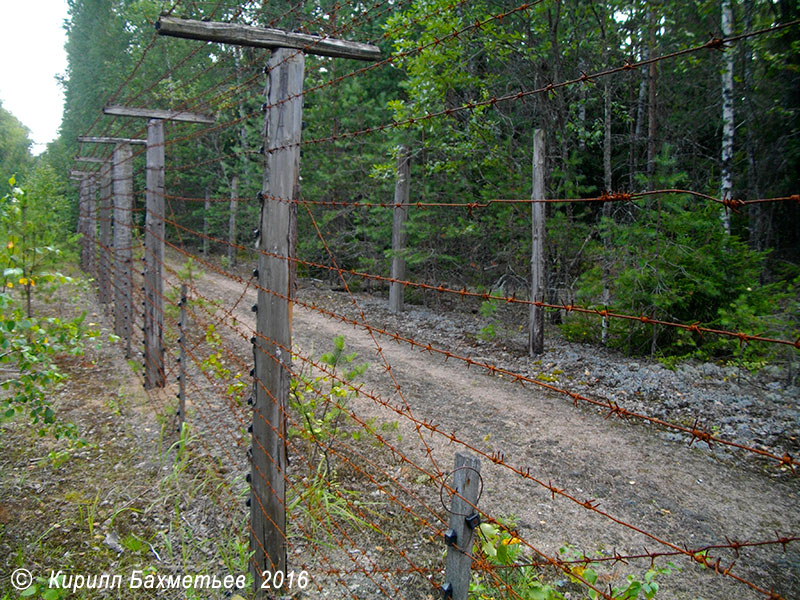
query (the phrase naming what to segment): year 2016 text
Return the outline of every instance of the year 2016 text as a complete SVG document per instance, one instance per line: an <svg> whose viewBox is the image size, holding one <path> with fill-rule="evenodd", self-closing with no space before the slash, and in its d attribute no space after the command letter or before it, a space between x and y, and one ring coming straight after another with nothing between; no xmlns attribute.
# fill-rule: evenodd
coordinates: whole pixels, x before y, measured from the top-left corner
<svg viewBox="0 0 800 600"><path fill-rule="evenodd" d="M292 570L287 573L280 571L271 572L266 570L263 574L264 579L260 589L279 589L283 587L304 589L309 586L310 580L309 573L305 570L298 572Z"/></svg>

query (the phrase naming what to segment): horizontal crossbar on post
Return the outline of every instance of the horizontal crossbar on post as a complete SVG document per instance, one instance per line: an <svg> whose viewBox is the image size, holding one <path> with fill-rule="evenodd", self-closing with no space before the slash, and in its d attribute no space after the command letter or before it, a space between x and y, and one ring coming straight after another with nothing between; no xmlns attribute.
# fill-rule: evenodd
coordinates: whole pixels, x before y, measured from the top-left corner
<svg viewBox="0 0 800 600"><path fill-rule="evenodd" d="M232 23L210 22L163 16L155 23L159 35L245 46L268 48L287 48L301 50L306 54L371 61L380 59L382 55L379 47L369 44L342 40L300 33L292 33L274 29Z"/></svg>
<svg viewBox="0 0 800 600"><path fill-rule="evenodd" d="M122 144L122 143L146 145L146 140L142 139L121 138L115 137L104 137L82 136L77 137L79 143L101 143Z"/></svg>
<svg viewBox="0 0 800 600"><path fill-rule="evenodd" d="M79 162L91 163L100 164L108 162L109 159L105 159L96 157L75 157L75 160Z"/></svg>
<svg viewBox="0 0 800 600"><path fill-rule="evenodd" d="M167 110L147 108L136 108L121 106L112 105L103 107L103 113L107 115L133 117L176 121L194 123L209 124L213 124L217 121L213 117L206 115L177 110Z"/></svg>

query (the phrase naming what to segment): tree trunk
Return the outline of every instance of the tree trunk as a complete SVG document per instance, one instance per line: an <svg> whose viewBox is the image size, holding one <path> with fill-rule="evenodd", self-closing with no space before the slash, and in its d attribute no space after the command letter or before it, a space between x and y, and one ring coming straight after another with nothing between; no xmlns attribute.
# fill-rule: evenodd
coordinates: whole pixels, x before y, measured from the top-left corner
<svg viewBox="0 0 800 600"><path fill-rule="evenodd" d="M731 199L733 192L733 155L734 133L734 108L733 99L734 81L733 77L734 65L734 53L732 48L725 48L723 55L722 84L722 122L723 128L721 150L721 199L726 200ZM733 16L731 0L722 0L721 32L724 37L731 37L733 30ZM730 215L727 207L723 205L721 214L722 224L726 234L730 235Z"/></svg>
<svg viewBox="0 0 800 600"><path fill-rule="evenodd" d="M657 125L657 63L653 62L649 64L648 77L648 133L647 156L647 173L652 188L655 172L655 162L657 151L657 143L656 139ZM648 45L648 56L654 56L656 43L656 27L657 25L655 13L651 7L648 11L649 32Z"/></svg>
<svg viewBox="0 0 800 600"><path fill-rule="evenodd" d="M747 193L748 199L759 198L761 194L757 173L756 151L757 145L755 133L756 126L755 113L752 96L754 92L753 49L751 40L742 40L741 44L744 82L744 101L743 106L746 125L745 148L747 159ZM754 204L749 207L748 213L749 221L749 243L751 248L757 251L766 250L768 233L766 229L767 213L763 204ZM744 31L751 31L753 27L753 17L755 9L753 0L744 0Z"/></svg>
<svg viewBox="0 0 800 600"><path fill-rule="evenodd" d="M610 202L605 202L602 209L602 235L604 251L603 256L603 281L602 302L606 308L610 301L610 295L611 245L610 234L608 230L612 207ZM612 121L611 108L610 86L607 78L604 82L604 186L610 193L613 184L611 162L611 125ZM602 344L607 346L608 338L608 318L603 316L601 334ZM607 64L607 57L604 57L604 64Z"/></svg>

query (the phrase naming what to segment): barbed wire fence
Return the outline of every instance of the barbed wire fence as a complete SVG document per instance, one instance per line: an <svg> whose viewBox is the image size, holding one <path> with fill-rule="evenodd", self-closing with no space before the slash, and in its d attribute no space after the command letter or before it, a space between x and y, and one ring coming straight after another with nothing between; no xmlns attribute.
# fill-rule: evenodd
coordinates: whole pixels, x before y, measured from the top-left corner
<svg viewBox="0 0 800 600"><path fill-rule="evenodd" d="M157 413L177 413L176 429L188 424L199 450L220 478L213 499L235 528L251 539L250 567L258 588L301 586L311 596L424 598L442 593L465 599L470 578L475 588L513 598L525 598L542 571L572 582L594 597L617 598L619 565L662 565L674 559L687 570L693 565L757 597L788 598L790 592L752 578L744 565L757 552L786 553L800 538L776 518L776 534L759 539L722 532L696 544L689 532L678 533L603 506L594 497L555 481L543 466L516 462L514 447L494 447L472 430L452 431L439 423L409 383L413 376L392 360L387 346L391 342L565 400L559 412L586 405L626 422L637 422L680 434L690 445L723 446L738 455L754 455L767 469L794 473L799 462L787 452L743 444L720 435L713 424L696 417L689 425L650 415L600 396L589 395L380 324L353 289L355 281L397 287L466 302L495 302L525 310L538 308L736 339L740 344L771 344L800 349L800 341L343 267L327 237L325 211L371 209L435 211L443 219L454 213L471 215L503 205L630 203L653 196L679 194L722 205L726 211L766 202L798 202L798 196L750 199L716 198L690 189L605 192L588 198L502 198L419 202L386 198L307 199L296 188L273 193L277 172L267 172L263 188L258 163L303 149L326 148L338 161L337 144L350 144L369 154L383 153L381 137L420 123L527 99L649 66L652 63L723 48L744 38L766 35L797 22L723 39L713 37L701 45L401 120L391 120L333 134L274 141L269 117L314 100L314 96L430 48L480 33L485 26L525 13L540 2L529 2L465 25L430 43L368 63L276 99L254 102L268 80L364 23L379 23L400 6L388 1L348 6L346 22L304 17L302 3L274 15L267 25L297 21L297 31L324 31L296 50L256 51L249 58L229 46L209 62L204 46L181 43L185 53L141 90L124 94L159 40L155 31L134 69L108 98L108 103L146 110L165 80L188 90L205 76L218 73L218 82L204 89L193 89L183 104L170 106L169 113L218 115L213 125L169 125L161 148L169 151L162 210L154 213L139 184L150 168L146 149L118 151L132 140L143 143L147 129L100 115L86 133L87 138L108 138L117 150L114 157L103 150L92 151L98 170L76 174L81 178L79 230L83 234L82 266L100 282L101 301L116 312L115 332L123 338L130 358L142 347L143 381ZM535 527L513 525L491 489L513 481L520 498L542 495L589 516L600 530L623 531L624 550L555 553L537 542ZM375 360L365 375L338 340L332 352L319 353L318 340L299 328L324 321L334 331L356 331ZM325 274L345 299L339 306L311 288L296 289L296 273ZM227 238L211 231L221 231L220 223L210 223L210 208L218 204L237 207L239 226L230 226ZM204 19L250 23L253 17L244 6L214 5ZM315 256L297 256L297 220L310 227L303 234L317 240ZM240 128L264 119L262 150L252 148ZM136 261L157 265L162 286L155 290ZM286 230L270 233L264 210L285 215ZM199 160L172 163L190 143L204 150ZM446 569L443 555L466 557L467 571ZM453 464L455 452L483 461L483 468ZM191 14L201 3L176 1L166 20L179 9ZM230 188L233 175L242 178L242 193L218 196ZM266 286L266 270L283 274L279 287ZM289 335L266 336L260 318ZM157 345L146 343L147 328L159 327ZM222 149L222 137L242 140L238 148ZM241 233L255 227L256 244L242 238ZM215 185L185 184L184 181L223 179ZM484 493L477 495L465 490L479 480ZM190 206L202 206L202 228ZM470 528L457 530L453 523L467 519ZM163 325L144 316L160 313ZM436 12L459 9L459 1Z"/></svg>

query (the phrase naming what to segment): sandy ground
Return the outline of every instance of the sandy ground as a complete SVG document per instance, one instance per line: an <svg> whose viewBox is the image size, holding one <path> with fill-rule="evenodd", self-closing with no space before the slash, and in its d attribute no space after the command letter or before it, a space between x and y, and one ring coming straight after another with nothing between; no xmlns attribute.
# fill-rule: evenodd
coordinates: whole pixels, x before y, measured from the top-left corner
<svg viewBox="0 0 800 600"><path fill-rule="evenodd" d="M446 360L378 335L382 358L376 351L376 341L367 331L297 305L294 310L293 343L296 353L317 357L329 348L334 335L345 335L347 348L372 364L365 376L365 388L397 409L392 410L364 395L351 401L350 408L361 418L397 423L397 447L413 463L434 474L450 471L455 451L477 451L492 456L503 456L501 465L482 457L483 494L478 505L490 518L516 516L520 536L528 545L550 556L558 556L558 549L568 542L588 555L596 552L630 554L699 548L731 541L757 541L796 535L800 528L798 481L765 462L746 460L735 454L721 457L703 448L663 439L652 426L610 419L591 409L573 406L569 399L537 388L523 387L455 360ZM800 596L800 547L795 543L739 551L711 550L708 557L725 568L734 563L731 573L768 592L774 590L787 598ZM676 556L671 559L682 571L662 578L660 597L682 599L764 598L765 594L726 575L702 568L687 556ZM218 299L226 310L242 293L241 285L209 270L197 285L207 297ZM300 289L299 300L334 310L350 301L345 294L313 288ZM253 327L255 292L249 291L232 313L243 328ZM617 563L607 576L614 582L640 567ZM439 432L419 431L408 416L435 425ZM424 344L433 332L420 330L418 340ZM551 484L573 498L551 494ZM230 343L241 346L241 337L231 334ZM388 375L384 365L389 364L397 384ZM605 515L585 508L587 501ZM436 489L419 495L436 498ZM524 478L507 467L530 474Z"/></svg>

